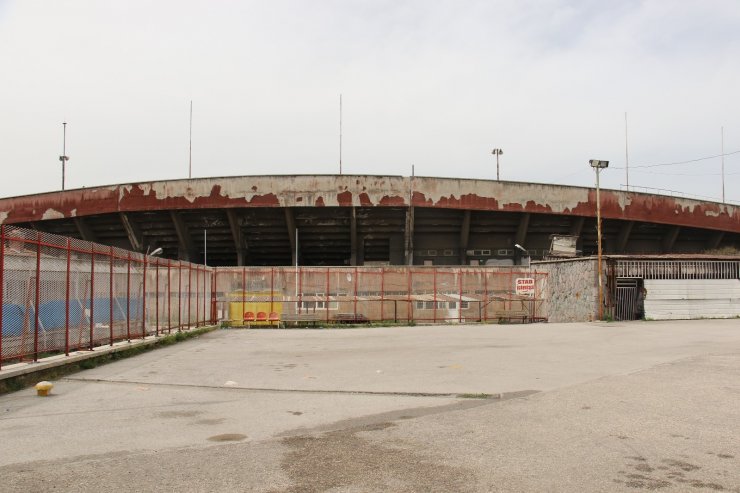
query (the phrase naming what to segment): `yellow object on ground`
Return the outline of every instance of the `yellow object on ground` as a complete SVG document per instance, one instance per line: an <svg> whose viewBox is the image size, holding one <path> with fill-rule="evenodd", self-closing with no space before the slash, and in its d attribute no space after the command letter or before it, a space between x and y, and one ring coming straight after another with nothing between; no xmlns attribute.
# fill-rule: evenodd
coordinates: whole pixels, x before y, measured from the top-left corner
<svg viewBox="0 0 740 493"><path fill-rule="evenodd" d="M37 390L37 396L48 396L49 393L53 387L52 383L47 381L43 381L41 382L40 382L35 385L35 389Z"/></svg>

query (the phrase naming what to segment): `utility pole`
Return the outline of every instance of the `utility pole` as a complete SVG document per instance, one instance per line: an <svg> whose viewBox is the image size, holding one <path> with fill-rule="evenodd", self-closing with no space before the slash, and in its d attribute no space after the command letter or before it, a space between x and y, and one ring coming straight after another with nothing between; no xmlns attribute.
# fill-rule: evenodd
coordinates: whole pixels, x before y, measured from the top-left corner
<svg viewBox="0 0 740 493"><path fill-rule="evenodd" d="M342 175L342 94L340 94L339 103L339 174Z"/></svg>

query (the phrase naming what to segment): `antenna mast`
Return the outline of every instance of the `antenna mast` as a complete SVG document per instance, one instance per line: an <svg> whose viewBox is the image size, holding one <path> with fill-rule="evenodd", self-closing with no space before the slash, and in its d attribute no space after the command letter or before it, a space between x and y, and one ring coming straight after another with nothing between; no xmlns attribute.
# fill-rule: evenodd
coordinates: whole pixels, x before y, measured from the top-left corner
<svg viewBox="0 0 740 493"><path fill-rule="evenodd" d="M189 176L188 174L189 179L192 178L192 122L193 108L192 99L190 102L190 113L189 136Z"/></svg>
<svg viewBox="0 0 740 493"><path fill-rule="evenodd" d="M342 94L340 94L339 103L339 174L342 175Z"/></svg>
<svg viewBox="0 0 740 493"><path fill-rule="evenodd" d="M721 130L721 163L722 185L722 202L725 203L725 183L724 174L725 176L724 167L724 128L722 125Z"/></svg>
<svg viewBox="0 0 740 493"><path fill-rule="evenodd" d="M627 112L625 112L625 153L626 165L625 169L626 173L626 188L629 192L629 167L628 144L628 137L627 116Z"/></svg>

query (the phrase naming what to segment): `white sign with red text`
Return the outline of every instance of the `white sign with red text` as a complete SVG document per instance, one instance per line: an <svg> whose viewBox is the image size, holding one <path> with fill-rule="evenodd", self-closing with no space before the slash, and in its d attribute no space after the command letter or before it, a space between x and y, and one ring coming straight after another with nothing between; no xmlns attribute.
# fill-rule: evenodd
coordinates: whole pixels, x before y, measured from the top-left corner
<svg viewBox="0 0 740 493"><path fill-rule="evenodd" d="M515 290L516 294L521 296L534 297L535 291L535 278L516 278Z"/></svg>

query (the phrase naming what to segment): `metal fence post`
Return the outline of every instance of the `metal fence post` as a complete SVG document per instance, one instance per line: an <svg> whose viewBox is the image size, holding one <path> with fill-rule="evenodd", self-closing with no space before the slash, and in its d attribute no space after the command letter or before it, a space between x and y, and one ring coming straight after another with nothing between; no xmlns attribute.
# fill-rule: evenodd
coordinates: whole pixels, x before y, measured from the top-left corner
<svg viewBox="0 0 740 493"><path fill-rule="evenodd" d="M167 308L168 330L168 334L171 333L172 326L171 315L171 259L168 259L167 264Z"/></svg>
<svg viewBox="0 0 740 493"><path fill-rule="evenodd" d="M0 225L0 370L2 367L2 363L3 359L2 354L3 324L4 290L4 286L5 278L4 280L5 262L5 225Z"/></svg>
<svg viewBox="0 0 740 493"><path fill-rule="evenodd" d="M195 323L196 329L199 325L199 309L200 301L199 294L200 296L199 277L199 269L200 268L196 267L195 274L196 289L195 310Z"/></svg>
<svg viewBox="0 0 740 493"><path fill-rule="evenodd" d="M460 291L460 296L457 302L457 323L462 323L462 296L463 274L463 269L458 267L457 272L457 277L459 285Z"/></svg>
<svg viewBox="0 0 740 493"><path fill-rule="evenodd" d="M182 306L181 308L182 300L182 260L179 260L178 263L178 332L180 332L182 327Z"/></svg>
<svg viewBox="0 0 740 493"><path fill-rule="evenodd" d="M385 320L384 314L385 294L385 268L381 266L381 294L380 319L381 321ZM395 312L395 306L394 309Z"/></svg>
<svg viewBox="0 0 740 493"><path fill-rule="evenodd" d="M34 356L33 361L38 361L38 333L40 318L39 314L40 294L40 270L41 248L41 233L37 232L37 254L35 291L34 322Z"/></svg>
<svg viewBox="0 0 740 493"><path fill-rule="evenodd" d="M90 287L91 285L90 294L90 334L89 341L90 345L89 349L92 351L94 348L94 298L95 300L94 282L95 270L94 272L95 262L95 247L94 243L91 243L91 280Z"/></svg>
<svg viewBox="0 0 740 493"><path fill-rule="evenodd" d="M67 237L66 248L66 252L67 256L66 260L65 305L65 356L69 356L69 339L70 305L70 292L71 248L71 239Z"/></svg>
<svg viewBox="0 0 740 493"><path fill-rule="evenodd" d="M159 258L156 259L155 268L156 269L155 276L156 289L155 292L155 337L159 337Z"/></svg>
<svg viewBox="0 0 740 493"><path fill-rule="evenodd" d="M437 318L437 272L438 268L434 266L433 271L433 308L434 306L433 313L433 320L436 324Z"/></svg>
<svg viewBox="0 0 740 493"><path fill-rule="evenodd" d="M211 283L212 281L211 290L211 321L214 325L217 320L217 285L218 273L217 268L214 268L211 274Z"/></svg>
<svg viewBox="0 0 740 493"><path fill-rule="evenodd" d="M129 343L131 341L130 326L130 288L131 266L131 252L128 252L127 257L127 280L126 299L127 297L126 306L126 311L127 333L127 339Z"/></svg>
<svg viewBox="0 0 740 493"><path fill-rule="evenodd" d="M484 281L484 304L483 308L485 308L485 312L481 315L482 320L480 321L486 321L487 319L488 296L488 271L484 270L483 272L482 270Z"/></svg>
<svg viewBox="0 0 740 493"><path fill-rule="evenodd" d="M188 330L191 326L191 308L192 302L191 298L192 294L192 264L188 261L188 313L187 318Z"/></svg>
<svg viewBox="0 0 740 493"><path fill-rule="evenodd" d="M143 258L143 265L142 288L142 302L141 300L142 308L142 339L145 339L146 335L146 292L147 258L148 256L145 254Z"/></svg>
<svg viewBox="0 0 740 493"><path fill-rule="evenodd" d="M109 344L112 346L114 342L114 303L115 299L114 294L114 251L112 245L109 249Z"/></svg>
<svg viewBox="0 0 740 493"><path fill-rule="evenodd" d="M411 266L409 266L407 274L407 324L413 319L413 305L411 301L412 291L412 273Z"/></svg>
<svg viewBox="0 0 740 493"><path fill-rule="evenodd" d="M274 310L274 306L273 308L274 302L274 267L271 267L271 271L270 298L270 310L271 314Z"/></svg>
<svg viewBox="0 0 740 493"><path fill-rule="evenodd" d="M303 267L300 267L298 273L299 280L298 285L299 285L298 300L299 314L302 310L302 306L303 288L302 282L303 278Z"/></svg>
<svg viewBox="0 0 740 493"><path fill-rule="evenodd" d="M328 323L330 319L329 307L330 295L329 297L330 283L330 272L328 267L326 270L326 276L325 299L325 304L326 322Z"/></svg>
<svg viewBox="0 0 740 493"><path fill-rule="evenodd" d="M354 285L353 308L353 315L355 319L357 318L357 314L358 292L358 283L359 271L357 267L355 267L354 272Z"/></svg>
<svg viewBox="0 0 740 493"><path fill-rule="evenodd" d="M241 309L242 315L242 325L244 325L244 314L246 313L247 307L246 303L247 303L247 267L242 267L242 305Z"/></svg>
<svg viewBox="0 0 740 493"><path fill-rule="evenodd" d="M70 269L72 260L71 245L72 240L67 237L67 271L64 290L64 355L69 357L69 302L70 280Z"/></svg>

